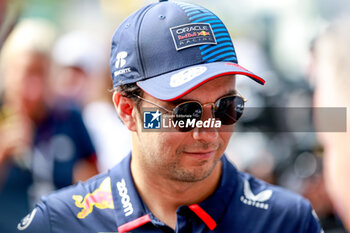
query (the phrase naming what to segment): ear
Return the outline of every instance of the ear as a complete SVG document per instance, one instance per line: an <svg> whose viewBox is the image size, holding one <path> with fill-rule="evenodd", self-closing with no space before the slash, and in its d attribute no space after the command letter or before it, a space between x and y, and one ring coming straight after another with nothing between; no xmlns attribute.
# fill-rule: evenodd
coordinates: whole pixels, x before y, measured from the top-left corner
<svg viewBox="0 0 350 233"><path fill-rule="evenodd" d="M121 119L127 128L131 131L137 131L137 120L136 118L137 110L134 100L133 102L130 98L124 97L119 93L118 92L114 92L113 96L113 100L115 108Z"/></svg>

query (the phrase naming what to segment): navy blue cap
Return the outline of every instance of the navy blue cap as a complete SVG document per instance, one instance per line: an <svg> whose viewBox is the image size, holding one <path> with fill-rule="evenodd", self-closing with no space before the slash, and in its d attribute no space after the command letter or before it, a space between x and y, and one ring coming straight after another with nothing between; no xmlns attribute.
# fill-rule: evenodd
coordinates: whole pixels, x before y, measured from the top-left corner
<svg viewBox="0 0 350 233"><path fill-rule="evenodd" d="M225 26L217 16L208 10L200 6L192 4L179 2L160 1L146 6L129 16L117 29L113 36L110 61L111 73L114 87L124 84L136 83L142 89L154 97L163 100L174 100L184 95L204 83L214 78L230 74L243 74L262 84L266 83L263 79L238 65L236 53L229 34Z"/></svg>

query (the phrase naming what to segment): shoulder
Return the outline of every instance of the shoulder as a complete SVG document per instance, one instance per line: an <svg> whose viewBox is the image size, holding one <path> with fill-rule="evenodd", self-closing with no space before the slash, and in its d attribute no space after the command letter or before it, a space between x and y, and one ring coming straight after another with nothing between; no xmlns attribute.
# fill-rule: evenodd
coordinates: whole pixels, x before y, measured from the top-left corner
<svg viewBox="0 0 350 233"><path fill-rule="evenodd" d="M304 209L312 208L311 207L310 203L304 198L298 194L297 194L279 186L273 185L259 179L245 172L238 170L230 161L226 160L224 163L224 171L223 178L225 184L234 186L233 198L232 200L233 202L237 201L241 203L245 206L249 206L254 207L253 209L267 210L272 211L278 211L284 209L297 211L297 207ZM234 182L230 181L227 180L234 180Z"/></svg>
<svg viewBox="0 0 350 233"><path fill-rule="evenodd" d="M75 185L57 191L42 198L42 202L38 204L34 210L19 223L17 229L26 232L86 232L85 228L91 230L100 227L95 219L98 217L103 217L107 223L113 217L113 213L106 211L97 211L104 209L114 209L113 199L112 196L110 178L107 173L103 173L83 183L79 183ZM38 230L40 229L45 229L46 231Z"/></svg>
<svg viewBox="0 0 350 233"><path fill-rule="evenodd" d="M308 200L297 194L278 186L269 184L246 173L238 171L238 182L237 187L238 187L236 199L241 207L242 212L245 212L247 215L254 216L258 219L256 223L260 228L270 222L270 229L276 228L274 232L321 232L322 230L316 215L311 206Z"/></svg>
<svg viewBox="0 0 350 233"><path fill-rule="evenodd" d="M290 207L293 208L297 205L299 205L303 208L309 207L309 203L306 199L299 195L281 187L269 184L261 180L256 178L249 174L242 172L238 172L239 180L238 182L241 189L244 199L250 200L256 202L246 202L249 204L258 206L264 209L273 208L286 208ZM258 203L270 203L263 206Z"/></svg>
<svg viewBox="0 0 350 233"><path fill-rule="evenodd" d="M64 188L46 196L42 198L42 201L52 210L58 211L62 213L67 209L71 209L73 213L78 209L76 208L83 205L83 201L87 199L97 199L93 195L100 191L104 191L111 194L110 178L107 173L103 173L93 177L85 182L80 182L75 185Z"/></svg>

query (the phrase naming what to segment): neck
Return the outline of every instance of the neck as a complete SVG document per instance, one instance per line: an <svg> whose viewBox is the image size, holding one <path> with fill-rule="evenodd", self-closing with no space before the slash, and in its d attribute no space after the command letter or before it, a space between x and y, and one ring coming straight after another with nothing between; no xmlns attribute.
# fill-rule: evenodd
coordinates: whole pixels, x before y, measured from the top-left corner
<svg viewBox="0 0 350 233"><path fill-rule="evenodd" d="M217 163L212 173L206 179L196 182L184 182L172 180L161 176L155 171L145 171L136 156L133 156L131 162L131 171L137 190L145 203L154 215L169 226L175 229L176 221L176 210L183 205L189 205L202 202L214 192L220 180L221 172L221 161Z"/></svg>

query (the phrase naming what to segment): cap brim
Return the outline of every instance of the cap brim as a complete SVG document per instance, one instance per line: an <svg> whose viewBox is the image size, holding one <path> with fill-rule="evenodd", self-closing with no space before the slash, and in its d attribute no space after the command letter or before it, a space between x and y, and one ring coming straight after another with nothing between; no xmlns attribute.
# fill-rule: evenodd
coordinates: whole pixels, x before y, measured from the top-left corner
<svg viewBox="0 0 350 233"><path fill-rule="evenodd" d="M162 100L166 101L170 101L175 100L185 95L194 89L207 82L215 78L225 75L231 75L238 74L247 76L262 85L265 83L265 80L235 63L227 62L215 62L209 63L201 64L189 67L178 70L154 77L146 80L137 82L138 86L147 93L156 98Z"/></svg>

